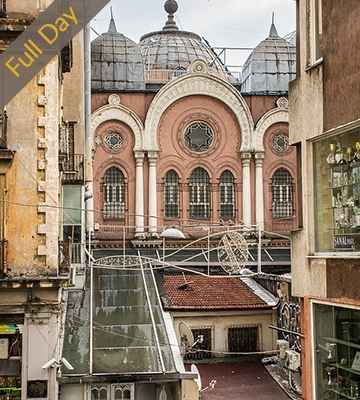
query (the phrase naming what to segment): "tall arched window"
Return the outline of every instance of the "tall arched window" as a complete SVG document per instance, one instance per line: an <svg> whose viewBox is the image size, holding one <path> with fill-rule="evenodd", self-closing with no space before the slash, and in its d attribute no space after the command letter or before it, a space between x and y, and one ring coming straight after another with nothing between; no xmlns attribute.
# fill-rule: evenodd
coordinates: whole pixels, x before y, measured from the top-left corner
<svg viewBox="0 0 360 400"><path fill-rule="evenodd" d="M106 173L104 177L103 194L103 204L104 218L116 219L125 217L125 182L123 173L119 169L115 167L111 167Z"/></svg>
<svg viewBox="0 0 360 400"><path fill-rule="evenodd" d="M289 218L293 217L294 212L293 197L293 181L291 175L285 168L280 168L276 170L271 181L272 201L272 216L274 219L285 218Z"/></svg>
<svg viewBox="0 0 360 400"><path fill-rule="evenodd" d="M179 178L177 173L173 170L169 170L165 175L164 198L164 216L168 218L179 218Z"/></svg>
<svg viewBox="0 0 360 400"><path fill-rule="evenodd" d="M190 176L189 189L189 214L190 218L210 218L210 204L209 181L209 177L207 173L203 168L197 168L193 170Z"/></svg>
<svg viewBox="0 0 360 400"><path fill-rule="evenodd" d="M219 197L220 209L220 218L235 218L235 204L234 183L234 179L233 175L229 170L225 170L220 177Z"/></svg>

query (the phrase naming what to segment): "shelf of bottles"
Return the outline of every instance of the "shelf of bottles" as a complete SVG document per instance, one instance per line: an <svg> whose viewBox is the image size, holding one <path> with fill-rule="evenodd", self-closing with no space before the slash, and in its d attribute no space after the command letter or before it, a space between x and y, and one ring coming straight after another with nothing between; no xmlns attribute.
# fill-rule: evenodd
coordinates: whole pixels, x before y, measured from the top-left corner
<svg viewBox="0 0 360 400"><path fill-rule="evenodd" d="M360 251L360 142L356 142L355 147L351 146L343 149L340 143L334 144L330 144L330 152L326 160L331 171L328 188L330 190L332 198L331 203L332 207L333 221L331 229L333 230L333 251Z"/></svg>
<svg viewBox="0 0 360 400"><path fill-rule="evenodd" d="M315 315L316 325L316 343L317 387L318 394L317 399L332 399L336 400L351 399L360 399L360 314L359 310L355 310L329 306L325 305L320 305L316 307Z"/></svg>

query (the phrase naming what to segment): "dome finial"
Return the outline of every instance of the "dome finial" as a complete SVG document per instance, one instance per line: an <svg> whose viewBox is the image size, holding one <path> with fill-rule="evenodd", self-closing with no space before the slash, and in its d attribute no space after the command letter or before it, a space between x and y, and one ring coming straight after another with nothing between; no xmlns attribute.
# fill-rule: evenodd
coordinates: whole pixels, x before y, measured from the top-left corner
<svg viewBox="0 0 360 400"><path fill-rule="evenodd" d="M113 16L113 11L111 6L110 9L111 17L109 26L108 31L110 33L117 33L117 31L115 23Z"/></svg>
<svg viewBox="0 0 360 400"><path fill-rule="evenodd" d="M270 38L279 37L278 33L275 26L274 19L274 11L272 14L272 22L268 37Z"/></svg>
<svg viewBox="0 0 360 400"><path fill-rule="evenodd" d="M165 10L168 14L168 19L165 24L165 25L162 30L178 30L178 28L174 20L174 14L178 9L178 5L176 1L174 0L167 0L164 5Z"/></svg>

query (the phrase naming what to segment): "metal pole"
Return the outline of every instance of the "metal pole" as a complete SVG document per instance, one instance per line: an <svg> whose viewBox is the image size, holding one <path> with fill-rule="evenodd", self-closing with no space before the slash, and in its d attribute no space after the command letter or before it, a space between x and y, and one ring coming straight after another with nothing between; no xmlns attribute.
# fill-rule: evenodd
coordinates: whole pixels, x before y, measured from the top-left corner
<svg viewBox="0 0 360 400"><path fill-rule="evenodd" d="M257 269L258 274L260 274L262 273L261 258L261 224L259 224L258 227L258 253L257 251L258 259L258 264Z"/></svg>

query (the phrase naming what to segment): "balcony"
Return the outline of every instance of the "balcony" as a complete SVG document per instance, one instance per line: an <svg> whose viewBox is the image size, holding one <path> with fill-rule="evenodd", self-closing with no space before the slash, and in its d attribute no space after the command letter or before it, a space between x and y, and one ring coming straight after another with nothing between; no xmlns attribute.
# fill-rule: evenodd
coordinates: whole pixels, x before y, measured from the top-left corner
<svg viewBox="0 0 360 400"><path fill-rule="evenodd" d="M59 241L59 275L69 275L70 273L71 264L72 256L72 241L70 237L69 237L67 241Z"/></svg>
<svg viewBox="0 0 360 400"><path fill-rule="evenodd" d="M84 154L75 154L73 155L68 155L64 157L62 164L62 184L73 184L84 185Z"/></svg>
<svg viewBox="0 0 360 400"><path fill-rule="evenodd" d="M5 110L4 112L0 113L0 149L7 149L7 114Z"/></svg>
<svg viewBox="0 0 360 400"><path fill-rule="evenodd" d="M6 18L6 0L0 0L0 18Z"/></svg>
<svg viewBox="0 0 360 400"><path fill-rule="evenodd" d="M0 241L0 279L2 279L6 277L7 275L7 253L8 243L7 239L3 239L1 240Z"/></svg>

